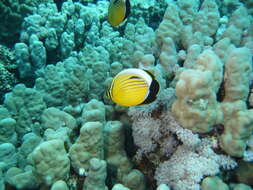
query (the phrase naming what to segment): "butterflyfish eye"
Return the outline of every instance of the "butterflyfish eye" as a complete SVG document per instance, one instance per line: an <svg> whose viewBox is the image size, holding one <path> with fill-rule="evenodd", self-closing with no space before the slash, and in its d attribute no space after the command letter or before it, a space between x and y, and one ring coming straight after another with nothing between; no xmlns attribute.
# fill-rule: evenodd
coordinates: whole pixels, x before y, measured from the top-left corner
<svg viewBox="0 0 253 190"><path fill-rule="evenodd" d="M146 71L141 69L137 69L133 68L134 69L127 69L122 71L115 76L107 93L109 98L114 102L119 105L126 106L134 106L138 105L149 104L153 102L156 98L160 87L158 82L153 75Z"/></svg>

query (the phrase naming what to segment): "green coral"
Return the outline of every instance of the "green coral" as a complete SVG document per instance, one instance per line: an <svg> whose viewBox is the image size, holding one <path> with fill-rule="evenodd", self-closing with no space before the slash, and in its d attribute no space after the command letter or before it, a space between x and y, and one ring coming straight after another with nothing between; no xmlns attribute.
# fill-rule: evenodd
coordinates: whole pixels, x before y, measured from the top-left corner
<svg viewBox="0 0 253 190"><path fill-rule="evenodd" d="M3 100L3 97L5 93L11 91L14 85L17 81L17 80L15 77L13 72L14 72L17 66L14 60L14 56L12 51L6 47L2 45L0 45L0 102L4 101Z"/></svg>
<svg viewBox="0 0 253 190"><path fill-rule="evenodd" d="M40 118L43 111L46 107L46 105L44 101L43 100L41 93L32 88L26 88L24 84L19 84L14 87L12 91L12 92L6 94L5 96L4 105L8 109L10 113L12 118L14 118L17 122L16 131L19 135L19 137L21 137L27 133L33 131L37 128L39 127Z"/></svg>
<svg viewBox="0 0 253 190"><path fill-rule="evenodd" d="M0 4L0 10L1 14L0 19L3 21L0 26L0 41L4 41L8 43L13 43L18 40L19 37L20 27L23 19L27 14L32 13L33 8L24 4L20 4L18 0L9 0L5 1L1 1Z"/></svg>
<svg viewBox="0 0 253 190"><path fill-rule="evenodd" d="M4 42L7 44L11 44L15 43L19 39L19 35L21 27L23 20L27 15L32 14L35 9L35 7L39 5L41 3L49 2L53 2L53 0L40 0L36 1L24 0L7 0L3 1L0 1L0 13L1 11L0 18L1 22L0 29L0 42Z"/></svg>
<svg viewBox="0 0 253 190"><path fill-rule="evenodd" d="M228 185L223 182L219 177L215 176L211 177L207 177L202 181L201 185L201 189L204 190L229 190L229 189Z"/></svg>

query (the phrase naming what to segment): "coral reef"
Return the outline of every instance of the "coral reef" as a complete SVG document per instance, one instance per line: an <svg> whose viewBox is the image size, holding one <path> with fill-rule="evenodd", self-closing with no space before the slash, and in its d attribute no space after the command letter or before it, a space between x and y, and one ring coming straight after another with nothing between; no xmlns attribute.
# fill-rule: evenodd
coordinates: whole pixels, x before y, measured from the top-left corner
<svg viewBox="0 0 253 190"><path fill-rule="evenodd" d="M212 149L215 145L211 139L204 138L200 139L197 135L192 133L190 130L182 128L171 115L171 113L164 111L158 119L151 115L155 110L150 110L151 118L150 115L143 115L142 111L135 109L130 112L133 119L133 135L135 144L139 147L137 158L141 163L147 158L156 166L155 177L158 184L168 184L175 189L188 190L199 189L199 183L204 175L212 176L218 174L220 167L226 170L228 169L232 169L237 165L236 162L229 157L220 154L216 154ZM167 158L168 160L163 162Z"/></svg>
<svg viewBox="0 0 253 190"><path fill-rule="evenodd" d="M72 161L72 165L73 167L79 174L83 171L87 171L89 166L88 162L91 158L95 158L104 159L104 154L102 134L102 129L103 125L101 123L97 122L86 122L82 127L80 130L80 135L75 143L71 147L69 151L70 157Z"/></svg>
<svg viewBox="0 0 253 190"><path fill-rule="evenodd" d="M63 180L67 178L70 168L70 161L65 150L63 141L59 140L51 140L42 143L38 145L30 155L31 163L34 167L35 168L34 173L35 177L36 177L38 182L47 185L51 185L58 180L63 179Z"/></svg>
<svg viewBox="0 0 253 190"><path fill-rule="evenodd" d="M29 14L32 14L34 8L28 4L26 3L30 1L28 1L23 3L19 3L19 1L12 0L9 0L5 1L1 1L0 5L1 17L0 17L2 21L0 29L0 41L3 42L10 43L14 43L18 40L20 32L20 27L22 23L24 17Z"/></svg>
<svg viewBox="0 0 253 190"><path fill-rule="evenodd" d="M201 184L201 188L204 190L208 190L209 188L209 190L213 189L224 190L229 190L228 184L227 186L219 177L215 176L213 177L207 177L203 180Z"/></svg>
<svg viewBox="0 0 253 190"><path fill-rule="evenodd" d="M104 160L100 160L96 158L92 158L94 159L90 159L89 164L89 172L87 178L84 183L83 188L83 190L87 190L91 189L98 190L108 190L108 189L105 184L106 174L107 176L106 169L106 163Z"/></svg>
<svg viewBox="0 0 253 190"><path fill-rule="evenodd" d="M17 124L15 131L19 134L17 135L21 138L28 132L35 131L38 127L39 129L39 122L41 118L40 118L43 111L46 107L46 105L40 93L34 89L32 88L26 88L24 84L19 84L17 85L16 85L12 92L6 94L5 96L4 105L9 111L12 118L16 120Z"/></svg>
<svg viewBox="0 0 253 190"><path fill-rule="evenodd" d="M51 190L68 190L69 189L67 185L64 181L60 180L57 181L52 185Z"/></svg>
<svg viewBox="0 0 253 190"><path fill-rule="evenodd" d="M17 69L17 64L15 63L14 56L12 51L6 47L0 44L0 102L2 103L4 98L4 94L11 91L16 83L18 82L17 78L14 74L16 69Z"/></svg>

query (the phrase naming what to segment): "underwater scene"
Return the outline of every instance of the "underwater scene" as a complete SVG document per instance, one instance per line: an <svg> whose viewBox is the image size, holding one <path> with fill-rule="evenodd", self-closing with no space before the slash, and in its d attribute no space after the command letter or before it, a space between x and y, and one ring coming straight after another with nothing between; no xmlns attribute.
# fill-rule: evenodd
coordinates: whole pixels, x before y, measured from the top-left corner
<svg viewBox="0 0 253 190"><path fill-rule="evenodd" d="M35 0L0 0L0 190L253 190L253 0Z"/></svg>

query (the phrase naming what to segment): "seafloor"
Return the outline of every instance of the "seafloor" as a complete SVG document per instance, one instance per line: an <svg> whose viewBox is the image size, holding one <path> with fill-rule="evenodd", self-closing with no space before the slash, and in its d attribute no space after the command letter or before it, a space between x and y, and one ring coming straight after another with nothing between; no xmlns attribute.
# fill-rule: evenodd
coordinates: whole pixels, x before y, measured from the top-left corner
<svg viewBox="0 0 253 190"><path fill-rule="evenodd" d="M36 0L1 0L0 5L0 184L0 190L110 190L251 190L253 186L253 75L252 67L253 49L253 0L130 0L130 15L118 26L112 27L108 22L108 13L109 1L89 0ZM105 93L116 74L127 68L137 68L149 71L159 83L160 91L155 101L150 104L130 107L118 106L108 98ZM118 0L123 8L127 0Z"/></svg>

